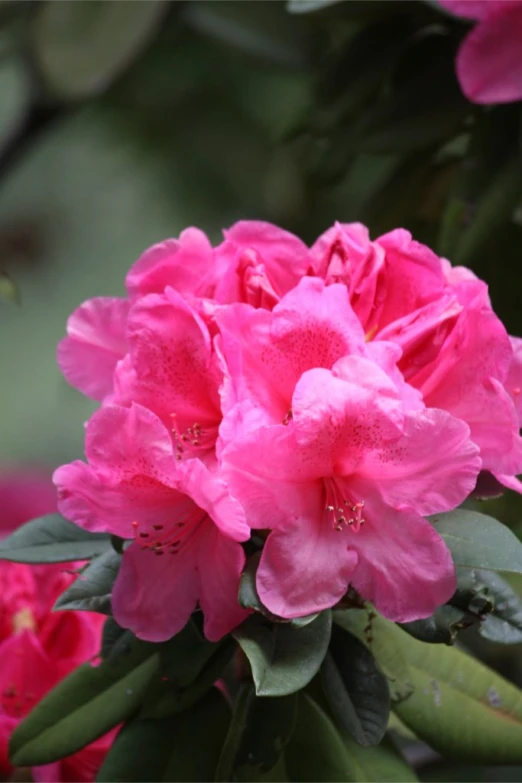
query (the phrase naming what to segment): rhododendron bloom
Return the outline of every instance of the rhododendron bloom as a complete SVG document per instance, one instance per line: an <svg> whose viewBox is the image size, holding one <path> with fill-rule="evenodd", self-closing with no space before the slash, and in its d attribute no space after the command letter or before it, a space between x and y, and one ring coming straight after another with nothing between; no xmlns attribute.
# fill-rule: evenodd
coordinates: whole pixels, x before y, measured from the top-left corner
<svg viewBox="0 0 522 783"><path fill-rule="evenodd" d="M430 615L436 607L450 598L455 588L454 569L449 551L431 524L420 516L454 508L473 489L480 466L477 448L470 442L468 426L442 411L408 411L393 381L373 362L360 356L348 356L335 363L332 370L316 369L305 371L295 386L291 401L291 416L287 421L251 429L238 419L234 438L230 438L222 453L224 474L234 494L244 504L250 524L256 528L271 528L256 577L259 596L270 611L287 619L334 606L351 584L391 620L406 621Z"/></svg>
<svg viewBox="0 0 522 783"><path fill-rule="evenodd" d="M59 509L68 519L93 532L106 531L135 541L125 551L112 596L113 613L119 624L134 631L138 637L152 641L165 641L184 627L198 602L204 614L204 630L209 639L216 640L234 628L247 615L237 602L238 585L245 558L240 542L251 535L241 507L228 493L225 484L197 458L179 462L168 430L154 414L139 404L128 407L108 406L98 411L89 422L86 435L86 454L90 464L76 461L55 471L54 479L59 491Z"/></svg>
<svg viewBox="0 0 522 783"><path fill-rule="evenodd" d="M439 5L451 13L472 20L476 20L476 24L465 38L458 52L456 63L457 75L463 92L470 101L480 104L490 104L509 103L522 99L522 0L439 0Z"/></svg>
<svg viewBox="0 0 522 783"><path fill-rule="evenodd" d="M51 612L55 601L75 578L70 571L72 564L30 566L0 560L0 775L9 776L12 770L8 757L8 741L13 730L43 696L76 667L87 661L99 652L104 619L101 615L85 612ZM28 519L55 510L56 499L50 478L35 473L7 472L0 477L0 525L2 536L7 535ZM93 781L112 740L113 731L66 759L31 770L36 781Z"/></svg>
<svg viewBox="0 0 522 783"><path fill-rule="evenodd" d="M391 341L401 348L402 354L398 365L406 381L421 392L426 406L446 410L469 424L472 438L480 448L484 469L500 475L512 475L522 472L522 442L515 404L520 384L512 385L512 378L517 366L512 345L504 327L491 308L486 286L467 270L460 268L454 270L427 247L413 240L408 232L398 229L371 242L366 229L358 224L336 225L318 239L310 251L314 271L330 282L330 268L344 269L336 275L347 285L351 303L363 326L368 341Z"/></svg>

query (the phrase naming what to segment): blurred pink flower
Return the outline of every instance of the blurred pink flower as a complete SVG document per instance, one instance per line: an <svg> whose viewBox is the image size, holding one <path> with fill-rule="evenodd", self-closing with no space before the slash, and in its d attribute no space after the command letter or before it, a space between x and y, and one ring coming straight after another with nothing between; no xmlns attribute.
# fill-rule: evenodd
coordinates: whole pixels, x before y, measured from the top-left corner
<svg viewBox="0 0 522 783"><path fill-rule="evenodd" d="M54 602L74 579L71 569L76 564L42 565L34 566L0 561L0 775L7 776L12 772L8 757L8 738L22 718L36 705L45 694L76 667L87 661L99 652L104 619L101 615L83 612L51 612ZM56 511L56 494L49 476L41 473L12 470L0 473L0 530L3 538L28 519ZM71 756L43 767L32 768L35 781L93 781L112 740L112 732Z"/></svg>
<svg viewBox="0 0 522 783"><path fill-rule="evenodd" d="M495 104L515 102L522 99L522 0L439 0L439 5L451 13L478 22L464 39L457 55L456 66L458 78L463 92L470 101L479 104Z"/></svg>
<svg viewBox="0 0 522 783"><path fill-rule="evenodd" d="M98 411L88 423L86 435L86 454L90 464L77 461L59 468L54 475L59 497L59 508L66 518L91 531L107 531L136 541L125 551L112 596L114 616L119 624L132 630L140 638L157 642L169 639L186 624L198 601L203 611L205 635L212 640L217 640L238 625L247 614L237 603L239 579L246 558L239 542L249 538L250 532L241 507L228 493L225 484L197 458L177 462L169 431L153 413L135 403L129 408L107 406Z"/></svg>

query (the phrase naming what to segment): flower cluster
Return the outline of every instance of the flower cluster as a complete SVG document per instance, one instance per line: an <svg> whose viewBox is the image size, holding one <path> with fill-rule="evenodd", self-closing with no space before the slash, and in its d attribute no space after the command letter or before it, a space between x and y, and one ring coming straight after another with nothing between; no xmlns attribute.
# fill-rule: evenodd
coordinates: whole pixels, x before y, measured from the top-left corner
<svg viewBox="0 0 522 783"><path fill-rule="evenodd" d="M5 780L13 771L8 758L8 743L13 730L47 692L74 669L97 654L100 648L103 616L87 612L51 612L57 598L73 581L75 564L43 565L33 566L0 561L0 777ZM3 472L0 478L0 536L5 537L30 518L55 510L56 498L49 478L36 472ZM34 781L86 781L93 780L110 745L114 731L67 758L32 770Z"/></svg>
<svg viewBox="0 0 522 783"><path fill-rule="evenodd" d="M491 308L486 285L465 268L454 268L400 228L373 241L361 224L335 224L309 248L294 235L268 223L243 221L224 232L224 241L216 247L195 227L146 251L127 275L128 297L90 299L72 314L57 356L67 381L102 403L85 430L87 463L77 461L59 468L55 475L62 514L90 531L107 531L133 541L126 549L112 596L116 621L146 640L159 641L176 634L199 604L207 637L216 640L239 624L246 614L237 601L239 579L245 564L244 542L252 536L264 545L256 578L259 597L269 611L285 619L306 615L335 605L351 586L388 618L404 622L430 615L455 589L454 567L446 546L426 516L453 509L475 490L480 471L517 490L522 469L522 441L519 435L522 341L510 338Z"/></svg>

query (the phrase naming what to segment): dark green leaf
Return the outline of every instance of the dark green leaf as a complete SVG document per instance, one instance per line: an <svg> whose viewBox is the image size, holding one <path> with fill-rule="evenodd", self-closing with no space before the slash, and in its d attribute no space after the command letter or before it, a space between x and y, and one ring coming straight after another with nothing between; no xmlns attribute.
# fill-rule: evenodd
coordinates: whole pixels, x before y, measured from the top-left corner
<svg viewBox="0 0 522 783"><path fill-rule="evenodd" d="M459 509L454 511L431 517L431 521L449 548L455 565L483 569L522 573L522 544L510 530L492 517L470 510Z"/></svg>
<svg viewBox="0 0 522 783"><path fill-rule="evenodd" d="M407 623L401 624L401 628L415 638L423 642L434 643L453 644L459 631L472 625L477 621L476 617L454 606L448 605L440 607L428 618Z"/></svg>
<svg viewBox="0 0 522 783"><path fill-rule="evenodd" d="M116 579L121 561L121 556L114 551L110 550L92 560L78 577L56 601L54 609L63 610L76 610L93 611L105 614L111 614L111 595L114 583Z"/></svg>
<svg viewBox="0 0 522 783"><path fill-rule="evenodd" d="M226 741L224 745L216 775L216 781L243 780L255 779L275 768L292 733L295 724L297 705L297 695L293 694L289 696L277 698L262 698L256 697L253 685L245 682L241 687L236 702L232 719Z"/></svg>
<svg viewBox="0 0 522 783"><path fill-rule="evenodd" d="M33 44L35 57L50 91L63 99L79 99L101 92L136 58L155 34L168 5L160 0L138 0L134 2L123 0L114 3L94 2L87 0L75 0L75 3L43 3L38 5L33 31Z"/></svg>
<svg viewBox="0 0 522 783"><path fill-rule="evenodd" d="M202 700L181 714L157 720L134 719L123 727L110 750L97 776L98 783L126 781L188 781L196 783L213 780L221 748L226 735L230 711L222 695L214 688L209 691Z"/></svg>
<svg viewBox="0 0 522 783"><path fill-rule="evenodd" d="M158 673L151 682L139 716L146 718L163 718L185 709L199 699L215 682L230 659L234 646L229 637L218 643L212 643L201 637L192 619L181 632L160 648L160 664Z"/></svg>
<svg viewBox="0 0 522 783"><path fill-rule="evenodd" d="M81 529L58 514L49 514L30 521L20 527L12 534L0 542L0 559L31 564L64 562L88 559L107 552L111 548L110 537L105 534L94 534Z"/></svg>
<svg viewBox="0 0 522 783"><path fill-rule="evenodd" d="M105 622L102 636L101 655L103 659L108 659L120 640L126 635L128 635L130 639L132 636L131 632L119 626L113 617L108 617Z"/></svg>
<svg viewBox="0 0 522 783"><path fill-rule="evenodd" d="M367 648L354 636L339 626L334 624L329 650L321 668L322 681L324 690L333 714L342 730L348 732L359 745L366 746L379 744L387 728L390 704L390 697L387 682Z"/></svg>
<svg viewBox="0 0 522 783"><path fill-rule="evenodd" d="M257 695L262 696L282 696L290 694L303 688L318 671L326 653L331 633L331 613L327 611L321 613L316 620L300 628L285 624L272 624L260 616L252 616L233 634L250 662Z"/></svg>
<svg viewBox="0 0 522 783"><path fill-rule="evenodd" d="M307 694L301 693L298 696L298 712L296 726L285 751L285 760L289 779L300 783L313 782L344 782L357 780L350 756L343 741L333 723L318 705Z"/></svg>
<svg viewBox="0 0 522 783"><path fill-rule="evenodd" d="M333 615L334 623L354 635L367 646L372 655L376 658L381 669L387 678L392 701L400 701L406 698L411 694L413 687L407 662L402 647L392 624L388 623L373 612L352 609L341 611L335 611Z"/></svg>
<svg viewBox="0 0 522 783"><path fill-rule="evenodd" d="M475 594L470 603L487 600L490 604L486 607L479 604L478 609L483 615L479 630L480 634L491 641L506 644L517 644L522 643L522 600L507 582L494 572L489 571L470 571L475 581Z"/></svg>
<svg viewBox="0 0 522 783"><path fill-rule="evenodd" d="M74 753L132 715L139 707L151 679L158 668L157 646L134 639L113 664L109 658L96 667L86 664L75 670L45 697L16 729L10 739L10 757L14 766L30 766L50 763Z"/></svg>

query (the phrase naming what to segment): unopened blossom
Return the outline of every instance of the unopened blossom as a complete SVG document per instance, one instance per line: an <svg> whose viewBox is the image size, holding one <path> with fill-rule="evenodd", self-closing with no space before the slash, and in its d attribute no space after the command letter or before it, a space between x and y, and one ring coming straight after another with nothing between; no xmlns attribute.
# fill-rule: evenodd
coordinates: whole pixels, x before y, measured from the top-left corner
<svg viewBox="0 0 522 783"><path fill-rule="evenodd" d="M465 37L457 54L456 65L457 74L462 91L470 101L479 104L499 104L519 101L522 97L522 0L438 0L440 6L453 14L476 22L473 28Z"/></svg>
<svg viewBox="0 0 522 783"><path fill-rule="evenodd" d="M141 638L155 642L167 640L184 627L198 603L203 612L205 635L212 640L217 640L238 625L246 615L237 602L239 580L246 557L239 542L249 538L250 532L241 507L229 494L224 483L197 458L179 461L169 431L155 414L134 402L129 408L113 405L100 409L89 421L86 433L86 455L89 463L77 461L59 468L54 475L59 497L59 508L66 518L93 532L105 531L134 541L125 551L112 596L112 608L117 622Z"/></svg>
<svg viewBox="0 0 522 783"><path fill-rule="evenodd" d="M75 564L43 565L34 566L0 561L0 775L7 778L13 771L8 758L8 744L11 733L32 708L56 685L76 667L88 661L99 652L104 619L102 615L86 612L52 612L57 597L73 582ZM18 471L3 471L0 477L0 531L3 538L31 518L54 511L56 507L55 492L49 477L41 473ZM115 734L111 732L73 755L56 762L32 769L33 780L44 781L93 781Z"/></svg>

